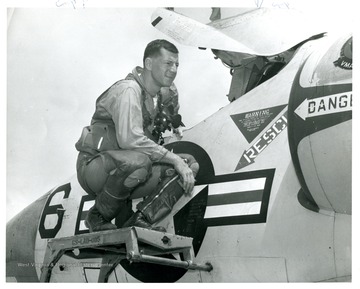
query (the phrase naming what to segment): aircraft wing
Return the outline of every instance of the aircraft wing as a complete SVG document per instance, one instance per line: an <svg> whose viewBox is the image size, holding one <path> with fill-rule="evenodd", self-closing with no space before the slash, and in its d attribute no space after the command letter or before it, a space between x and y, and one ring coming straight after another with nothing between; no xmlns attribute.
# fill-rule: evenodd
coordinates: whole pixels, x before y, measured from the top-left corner
<svg viewBox="0 0 360 289"><path fill-rule="evenodd" d="M181 44L192 46L239 52L256 55L268 56L278 54L287 50L299 43L313 36L326 32L325 30L298 11L289 9L267 8L261 8L252 10L236 16L215 21L208 24L204 24L176 12L161 8L157 8L152 15L152 25L156 28Z"/></svg>

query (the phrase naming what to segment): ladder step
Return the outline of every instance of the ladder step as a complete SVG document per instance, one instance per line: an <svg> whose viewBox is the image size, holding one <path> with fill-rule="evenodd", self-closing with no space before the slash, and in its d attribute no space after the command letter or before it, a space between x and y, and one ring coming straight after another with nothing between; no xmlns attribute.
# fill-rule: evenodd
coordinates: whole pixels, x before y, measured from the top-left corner
<svg viewBox="0 0 360 289"><path fill-rule="evenodd" d="M200 265L193 263L194 256L192 243L193 238L136 227L130 227L115 230L103 231L49 240L47 246L44 259L44 265L41 270L40 282L49 282L51 277L52 269L64 254L69 251L79 251L83 249L95 249L111 255L108 257L115 262L107 272L101 272L102 280L99 281L107 282L107 278L115 267L119 260L127 258L131 261L152 263L183 268L187 269L209 271L213 270L211 264ZM158 257L155 255L182 253L184 261Z"/></svg>
<svg viewBox="0 0 360 289"><path fill-rule="evenodd" d="M205 271L209 272L212 271L213 267L211 263L199 264L194 263L190 260L183 261L164 258L153 256L141 254L137 256L128 256L129 261L140 262L152 263L154 264L170 266L175 267L186 269Z"/></svg>

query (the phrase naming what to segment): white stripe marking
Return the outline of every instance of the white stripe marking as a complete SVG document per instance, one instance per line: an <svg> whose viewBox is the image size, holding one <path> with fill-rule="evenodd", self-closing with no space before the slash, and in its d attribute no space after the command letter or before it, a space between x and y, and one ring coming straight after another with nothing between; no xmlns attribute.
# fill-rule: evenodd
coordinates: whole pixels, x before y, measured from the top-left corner
<svg viewBox="0 0 360 289"><path fill-rule="evenodd" d="M85 220L81 220L79 228L80 231L87 230L89 229L85 226Z"/></svg>
<svg viewBox="0 0 360 289"><path fill-rule="evenodd" d="M83 207L83 212L86 211L87 211L95 204L95 200L92 200L84 202Z"/></svg>
<svg viewBox="0 0 360 289"><path fill-rule="evenodd" d="M204 218L228 217L237 216L248 215L259 214L260 212L261 206L261 202L248 202L250 203L245 203L231 204L216 206L207 206Z"/></svg>
<svg viewBox="0 0 360 289"><path fill-rule="evenodd" d="M231 193L245 191L260 190L264 189L265 185L266 177L261 178L237 181L218 183L209 185L209 195L213 195Z"/></svg>

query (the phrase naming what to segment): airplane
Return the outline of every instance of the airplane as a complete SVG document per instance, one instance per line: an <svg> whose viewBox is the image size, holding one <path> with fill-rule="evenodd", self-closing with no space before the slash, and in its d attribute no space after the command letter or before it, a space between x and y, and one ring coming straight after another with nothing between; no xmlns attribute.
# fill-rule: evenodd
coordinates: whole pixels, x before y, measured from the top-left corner
<svg viewBox="0 0 360 289"><path fill-rule="evenodd" d="M178 242L193 246L189 254L194 258L184 267L183 256L174 244L173 251L164 251L162 261L135 260L128 251L125 257L109 264L121 251L113 246L92 248L119 230L90 233L84 225L85 215L95 201L80 186L75 175L67 182L57 186L30 205L8 222L6 232L6 282L195 282L352 282L352 246L351 242L352 200L352 36L351 32L333 33L311 25L306 29L301 28L297 14L289 9L275 9L265 8L249 9L237 15L203 24L170 9L158 8L152 14L151 25L179 43L213 51L216 61L221 61L229 68L232 78L228 104L192 128L184 130L182 138L168 136L165 146L177 153L191 153L197 160L200 167L192 194L181 198L170 215L158 224L166 228L168 233L122 229L118 232L141 238L146 243L152 237L155 245L146 251L159 253L155 247ZM290 35L274 27L285 23L295 32ZM49 259L51 264L51 275L43 276ZM253 69L248 74L240 70L245 67ZM112 268L105 273L103 268L106 264ZM105 255L107 249L112 250L112 255ZM209 92L206 98L217 97ZM133 199L133 208L139 199Z"/></svg>

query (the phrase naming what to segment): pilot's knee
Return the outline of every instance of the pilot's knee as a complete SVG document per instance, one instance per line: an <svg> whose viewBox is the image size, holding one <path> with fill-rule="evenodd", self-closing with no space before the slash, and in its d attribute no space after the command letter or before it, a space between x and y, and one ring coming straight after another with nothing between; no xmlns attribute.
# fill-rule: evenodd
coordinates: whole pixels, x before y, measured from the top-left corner
<svg viewBox="0 0 360 289"><path fill-rule="evenodd" d="M178 155L180 156L180 157L186 160L187 163L190 168L193 172L193 173L195 177L200 168L198 163L194 157L192 155L183 153Z"/></svg>
<svg viewBox="0 0 360 289"><path fill-rule="evenodd" d="M106 153L101 153L100 156L103 163L103 167L105 172L109 175L112 174L113 171L116 170L119 165L119 163L115 158L114 160L113 156L105 152Z"/></svg>
<svg viewBox="0 0 360 289"><path fill-rule="evenodd" d="M151 168L151 162L148 156L142 153L136 152L137 151L125 150L118 150L114 151L108 151L102 154L105 156L107 156L111 158L117 165L121 165L121 167L130 168L142 167L146 167Z"/></svg>
<svg viewBox="0 0 360 289"><path fill-rule="evenodd" d="M124 182L124 186L130 188L134 188L140 183L144 182L148 177L151 171L152 163L149 158L145 154L128 151L121 151L117 152L111 151L111 152L103 154L104 161L106 169L109 175L117 174L117 175L125 177Z"/></svg>
<svg viewBox="0 0 360 289"><path fill-rule="evenodd" d="M182 158L185 159L188 164L190 165L196 162L197 162L195 158L191 155L190 154L180 153L181 154L177 154Z"/></svg>
<svg viewBox="0 0 360 289"><path fill-rule="evenodd" d="M152 162L148 156L142 153L136 153L138 154L134 154L130 161L132 166L136 168L140 168L138 167L145 168L150 174L152 166Z"/></svg>
<svg viewBox="0 0 360 289"><path fill-rule="evenodd" d="M124 181L124 186L130 188L134 188L141 183L145 182L147 179L149 175L149 170L145 168L138 168L127 176L127 177Z"/></svg>
<svg viewBox="0 0 360 289"><path fill-rule="evenodd" d="M138 155L134 155L134 159L131 160L130 169L129 171L131 172L126 179L125 178L124 184L126 187L133 188L137 186L139 184L145 182L148 178L152 170L152 163L148 156L144 154L136 154Z"/></svg>

